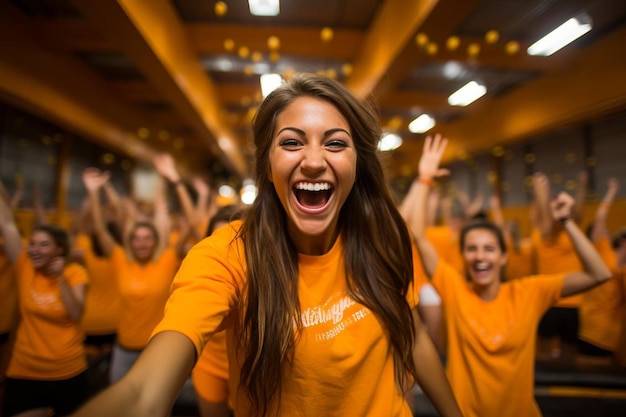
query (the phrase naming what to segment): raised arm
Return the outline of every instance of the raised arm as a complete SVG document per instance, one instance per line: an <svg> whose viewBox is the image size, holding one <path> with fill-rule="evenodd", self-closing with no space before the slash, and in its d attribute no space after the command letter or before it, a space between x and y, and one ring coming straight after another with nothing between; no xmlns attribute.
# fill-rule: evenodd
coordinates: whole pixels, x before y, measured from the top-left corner
<svg viewBox="0 0 626 417"><path fill-rule="evenodd" d="M15 183L15 189L14 193L11 197L10 202L10 207L13 211L17 209L22 198L24 193L24 183L22 177L16 174Z"/></svg>
<svg viewBox="0 0 626 417"><path fill-rule="evenodd" d="M169 208L166 191L166 185L161 181L157 186L153 207L153 216L152 221L157 231L159 237L158 242L158 246L155 251L155 256L159 256L162 251L169 247L173 220Z"/></svg>
<svg viewBox="0 0 626 417"><path fill-rule="evenodd" d="M433 188L428 195L427 203L426 216L426 222L425 226L427 227L435 225L437 220L437 211L440 205L441 196L441 192L439 188Z"/></svg>
<svg viewBox="0 0 626 417"><path fill-rule="evenodd" d="M411 216L409 226L416 240L416 243L420 253L426 274L430 277L434 274L439 258L435 249L425 235L427 202L429 190L434 183L435 178L448 174L448 170L439 168L440 161L447 144L447 139L441 137L438 133L433 139L429 135L425 141L421 158L419 162L418 169L419 176L412 185L414 196L412 197L414 202L413 210L415 215Z"/></svg>
<svg viewBox="0 0 626 417"><path fill-rule="evenodd" d="M533 201L534 219L535 223L533 226L539 230L542 237L547 237L555 232L555 224L552 218L550 208L550 186L548 177L543 172L536 172L533 177Z"/></svg>
<svg viewBox="0 0 626 417"><path fill-rule="evenodd" d="M121 195L117 192L109 180L103 186L104 193L106 197L107 202L107 206L113 216L110 217L120 231L124 229L126 218L127 213L124 206L124 202Z"/></svg>
<svg viewBox="0 0 626 417"><path fill-rule="evenodd" d="M192 185L197 194L197 201L195 207L195 214L198 224L206 226L217 210L216 200L208 183L199 177L194 177L192 180Z"/></svg>
<svg viewBox="0 0 626 417"><path fill-rule="evenodd" d="M610 178L607 183L607 190L603 199L596 210L592 231L591 239L594 243L602 238L610 239L610 234L607 227L606 222L609 210L619 188L619 181L615 178Z"/></svg>
<svg viewBox="0 0 626 417"><path fill-rule="evenodd" d="M87 168L83 173L82 178L88 195L93 223L94 231L105 257L109 257L112 253L115 246L115 241L107 230L103 214L100 199L100 190L110 178L110 172L102 172L96 168Z"/></svg>
<svg viewBox="0 0 626 417"><path fill-rule="evenodd" d="M8 193L2 181L0 181L0 199L2 199L5 205L11 208L12 208L11 203L11 198Z"/></svg>
<svg viewBox="0 0 626 417"><path fill-rule="evenodd" d="M469 202L469 204L464 207L465 218L470 219L482 212L484 204L485 198L484 194L482 192L478 192L474 198Z"/></svg>
<svg viewBox="0 0 626 417"><path fill-rule="evenodd" d="M416 201L417 185L419 182L419 175L411 185L400 205L399 210L402 216L409 225L414 217L420 215L417 209ZM431 189L427 197L425 227L436 225L437 210L440 204L441 194L439 189Z"/></svg>
<svg viewBox="0 0 626 417"><path fill-rule="evenodd" d="M128 373L117 383L108 388L91 400L71 416L74 417L169 417L170 409L183 384L190 374L195 361L195 349L188 337L176 332L164 332L157 335L150 341Z"/></svg>
<svg viewBox="0 0 626 417"><path fill-rule="evenodd" d="M41 190L38 184L35 184L33 188L33 207L35 215L35 225L44 225L49 223L47 217L42 201L41 194Z"/></svg>
<svg viewBox="0 0 626 417"><path fill-rule="evenodd" d="M495 225L497 225L503 232L505 229L505 222L501 207L501 203L500 198L496 193L489 198L489 206L492 219Z"/></svg>
<svg viewBox="0 0 626 417"><path fill-rule="evenodd" d="M22 250L22 240L13 216L13 214L6 199L4 198L0 198L0 234L4 241L4 250L6 255L11 262L15 263Z"/></svg>
<svg viewBox="0 0 626 417"><path fill-rule="evenodd" d="M193 203L190 195L177 169L173 157L169 154L158 154L153 160L156 170L171 183L174 185L177 197L180 203L187 221L191 224L196 224L196 218Z"/></svg>
<svg viewBox="0 0 626 417"><path fill-rule="evenodd" d="M588 174L585 170L578 173L578 182L576 190L575 201L574 205L572 209L572 216L574 220L579 224L582 219L583 209L586 199L587 195L588 183Z"/></svg>
<svg viewBox="0 0 626 417"><path fill-rule="evenodd" d="M584 271L567 274L565 278L561 295L565 297L584 291L607 280L611 277L611 273L592 243L580 229L572 218L572 209L575 203L573 198L565 192L561 192L550 204L551 213L553 220L562 226L568 235L571 242L584 268Z"/></svg>
<svg viewBox="0 0 626 417"><path fill-rule="evenodd" d="M198 219L191 197L187 188L181 178L173 158L170 154L159 154L152 159L157 172L174 185L176 194L183 212L186 222L194 227L196 227Z"/></svg>

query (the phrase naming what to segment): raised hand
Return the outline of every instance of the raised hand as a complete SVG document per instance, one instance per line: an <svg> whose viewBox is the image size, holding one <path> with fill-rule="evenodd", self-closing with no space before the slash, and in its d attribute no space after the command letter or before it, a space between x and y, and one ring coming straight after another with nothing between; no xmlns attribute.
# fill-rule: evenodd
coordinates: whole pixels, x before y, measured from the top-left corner
<svg viewBox="0 0 626 417"><path fill-rule="evenodd" d="M65 264L64 258L59 256L60 257L56 257L49 262L46 267L46 276L49 278L57 278L62 275Z"/></svg>
<svg viewBox="0 0 626 417"><path fill-rule="evenodd" d="M489 197L489 206L491 210L500 210L501 208L501 203L500 198L499 196L494 194Z"/></svg>
<svg viewBox="0 0 626 417"><path fill-rule="evenodd" d="M449 170L445 169L440 169L439 165L448 142L447 139L443 138L440 134L436 134L433 139L430 135L426 137L421 158L418 165L418 169L419 177L425 180L431 180L438 177L449 175Z"/></svg>
<svg viewBox="0 0 626 417"><path fill-rule="evenodd" d="M192 178L192 185L198 194L203 195L207 195L210 193L210 189L209 185L201 178L196 176Z"/></svg>
<svg viewBox="0 0 626 417"><path fill-rule="evenodd" d="M100 189L110 178L110 172L104 170L103 172L96 168L88 168L83 171L82 177L83 183L88 191L96 191Z"/></svg>
<svg viewBox="0 0 626 417"><path fill-rule="evenodd" d="M554 220L559 220L566 219L571 216L573 207L575 203L574 198L565 192L561 192L555 199L550 202L550 207L552 216Z"/></svg>
<svg viewBox="0 0 626 417"><path fill-rule="evenodd" d="M180 178L174 159L171 154L163 153L156 155L153 159L153 163L158 173L173 183L179 182Z"/></svg>

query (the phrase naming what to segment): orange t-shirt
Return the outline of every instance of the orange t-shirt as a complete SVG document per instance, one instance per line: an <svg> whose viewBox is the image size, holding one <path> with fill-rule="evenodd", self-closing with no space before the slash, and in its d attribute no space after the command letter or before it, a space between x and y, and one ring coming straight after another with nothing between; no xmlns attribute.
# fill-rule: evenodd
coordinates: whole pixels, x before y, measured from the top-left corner
<svg viewBox="0 0 626 417"><path fill-rule="evenodd" d="M192 380L196 393L201 397L208 401L216 403L226 402L228 399L228 381L229 375L226 334L224 330L215 333L205 346L202 353L192 371Z"/></svg>
<svg viewBox="0 0 626 417"><path fill-rule="evenodd" d="M80 234L76 237L75 246L83 250L83 257L90 279L89 288L86 295L85 308L81 322L82 327L87 335L103 335L116 333L121 313L121 301L114 267L110 259L98 256L94 253L90 237L84 234Z"/></svg>
<svg viewBox="0 0 626 417"><path fill-rule="evenodd" d="M444 262L440 261L431 282L441 297L445 316L448 342L447 355L447 375L459 406L465 417L483 417L487 416L510 417L525 417L542 416L534 398L534 366L537 326L542 316L560 297L565 275L553 275L522 278L500 284L498 296L489 302L480 299L465 278Z"/></svg>
<svg viewBox="0 0 626 417"><path fill-rule="evenodd" d="M135 261L128 258L122 247L116 245L111 256L111 261L114 266L118 282L122 305L122 310L117 335L117 342L121 347L131 350L142 350L147 343L152 331L162 318L164 307L169 295L171 284L180 263L175 251L172 247L167 249L157 258L142 266Z"/></svg>
<svg viewBox="0 0 626 417"><path fill-rule="evenodd" d="M533 229L531 233L532 242L536 249L537 269L537 274L565 274L582 271L583 267L577 255L567 234L564 230L560 230L555 237L547 238L543 238L538 229ZM574 308L578 308L582 300L583 294L578 294L573 296L562 298L556 305L557 307Z"/></svg>
<svg viewBox="0 0 626 417"><path fill-rule="evenodd" d="M87 369L83 343L84 335L78 322L71 320L61 298L60 281L52 280L36 272L26 253L22 252L18 258L15 266L18 279L18 289L21 318L12 355L7 373L8 377L44 380L56 380L70 378ZM86 269L74 262L65 266L64 275L70 287L88 283L88 279Z"/></svg>
<svg viewBox="0 0 626 417"><path fill-rule="evenodd" d="M18 318L18 313L17 290L15 274L13 266L0 247L0 334L9 333L14 329Z"/></svg>
<svg viewBox="0 0 626 417"><path fill-rule="evenodd" d="M395 381L392 351L388 339L378 319L365 307L355 302L347 293L342 239L338 238L332 249L326 254L319 256L299 255L299 295L303 328L297 339L293 362L282 385L280 415L317 416L321 415L354 416L378 416L411 417L412 413ZM229 384L235 415L247 416L250 409L246 393L238 392L241 357L236 357L235 344L237 322L233 319L237 312L238 299L246 280L244 247L241 239L234 239L242 221L237 221L223 227L194 247L185 258L173 284L173 291L168 302L164 319L155 329L154 334L165 331L174 331L184 334L193 342L199 356L206 341L220 325L226 326L229 364ZM407 301L412 308L417 304L419 288L425 279L417 254L414 250L414 284L407 296Z"/></svg>
<svg viewBox="0 0 626 417"><path fill-rule="evenodd" d="M534 255L534 247L530 239L526 239L522 240L519 249L515 250L511 241L508 238L506 242L507 249L506 279L509 280L517 279L529 276L535 274Z"/></svg>
<svg viewBox="0 0 626 417"><path fill-rule="evenodd" d="M618 346L624 318L626 314L626 301L624 297L623 279L620 275L624 271L618 271L616 258L608 239L604 238L594 244L606 264L614 274L612 278L600 285L584 293L579 310L580 325L579 330L579 338L596 346L613 352Z"/></svg>

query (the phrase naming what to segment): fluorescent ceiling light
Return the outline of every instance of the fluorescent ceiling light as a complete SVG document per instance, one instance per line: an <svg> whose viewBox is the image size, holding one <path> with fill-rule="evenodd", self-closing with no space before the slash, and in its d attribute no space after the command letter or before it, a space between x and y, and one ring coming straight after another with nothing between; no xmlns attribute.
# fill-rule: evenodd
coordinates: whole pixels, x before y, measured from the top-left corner
<svg viewBox="0 0 626 417"><path fill-rule="evenodd" d="M277 88L282 84L282 77L278 74L262 74L260 77L260 81L263 98L264 98Z"/></svg>
<svg viewBox="0 0 626 417"><path fill-rule="evenodd" d="M252 15L259 16L275 16L279 15L280 7L279 0L248 0L250 12Z"/></svg>
<svg viewBox="0 0 626 417"><path fill-rule="evenodd" d="M398 148L402 143L402 138L396 134L386 133L381 138L378 143L378 151L390 151Z"/></svg>
<svg viewBox="0 0 626 417"><path fill-rule="evenodd" d="M448 104L455 106L466 106L481 97L486 93L486 87L475 82L475 81L471 81L465 85L455 92L448 97Z"/></svg>
<svg viewBox="0 0 626 417"><path fill-rule="evenodd" d="M557 28L533 44L527 49L527 54L532 55L549 56L573 41L591 30L591 22L589 18L582 17L580 18L572 18L567 21Z"/></svg>
<svg viewBox="0 0 626 417"><path fill-rule="evenodd" d="M408 126L409 131L413 133L423 133L427 131L432 128L435 124L435 119L427 114L423 114L413 120Z"/></svg>

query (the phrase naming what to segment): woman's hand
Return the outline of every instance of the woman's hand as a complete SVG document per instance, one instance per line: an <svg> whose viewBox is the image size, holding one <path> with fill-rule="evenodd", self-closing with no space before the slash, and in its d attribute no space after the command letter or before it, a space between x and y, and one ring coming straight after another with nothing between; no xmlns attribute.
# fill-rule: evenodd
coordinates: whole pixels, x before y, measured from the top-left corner
<svg viewBox="0 0 626 417"><path fill-rule="evenodd" d="M176 168L176 165L174 159L170 154L166 153L162 153L157 155L153 158L153 163L157 172L168 180L172 183L176 183L180 180L180 176Z"/></svg>
<svg viewBox="0 0 626 417"><path fill-rule="evenodd" d="M65 264L64 258L59 256L52 259L46 266L45 271L45 275L49 278L54 279L58 278L62 276Z"/></svg>
<svg viewBox="0 0 626 417"><path fill-rule="evenodd" d="M101 172L98 168L88 168L83 171L82 177L85 188L89 191L96 191L103 187L106 182L109 181L110 175L108 171Z"/></svg>
<svg viewBox="0 0 626 417"><path fill-rule="evenodd" d="M574 198L565 192L561 192L555 199L550 202L550 207L552 216L554 220L562 220L566 219L570 217L572 213L572 207L574 206L575 202Z"/></svg>
<svg viewBox="0 0 626 417"><path fill-rule="evenodd" d="M418 167L419 178L425 181L429 181L435 178L447 175L449 174L449 170L439 168L439 164L441 160L448 141L439 134L436 134L433 139L430 135L426 137L421 158L420 159Z"/></svg>

